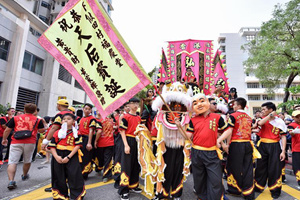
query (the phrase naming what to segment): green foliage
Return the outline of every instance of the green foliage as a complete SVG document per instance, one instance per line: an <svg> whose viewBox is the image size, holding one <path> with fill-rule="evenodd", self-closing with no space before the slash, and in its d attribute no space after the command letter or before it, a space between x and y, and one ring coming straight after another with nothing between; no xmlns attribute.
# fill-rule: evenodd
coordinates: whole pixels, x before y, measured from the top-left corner
<svg viewBox="0 0 300 200"><path fill-rule="evenodd" d="M288 111L288 113L292 113L293 109L295 105L300 105L300 98L299 98L295 100L290 100L286 102L282 103L278 105L278 108L285 108L286 111ZM293 94L295 94L300 93L300 85L296 85L298 86L295 86L288 88L288 91L292 93Z"/></svg>
<svg viewBox="0 0 300 200"><path fill-rule="evenodd" d="M242 49L249 53L249 58L243 63L246 67L246 73L253 74L259 79L261 83L266 85L268 89L267 91L270 92L278 87L279 83L287 79L291 83L300 71L300 0L293 0L285 4L285 7L279 4L274 7L273 16L269 21L262 23L261 30L257 36L256 39L242 46Z"/></svg>
<svg viewBox="0 0 300 200"><path fill-rule="evenodd" d="M153 89L152 85L150 84L147 86L138 93L136 95L137 98L141 99L146 98L146 94L147 90L151 88ZM148 74L149 77L152 77L156 69L157 68L155 68L151 70Z"/></svg>
<svg viewBox="0 0 300 200"><path fill-rule="evenodd" d="M7 112L7 109L11 107L12 106L8 103L5 105L0 104L0 114L5 114L6 116Z"/></svg>

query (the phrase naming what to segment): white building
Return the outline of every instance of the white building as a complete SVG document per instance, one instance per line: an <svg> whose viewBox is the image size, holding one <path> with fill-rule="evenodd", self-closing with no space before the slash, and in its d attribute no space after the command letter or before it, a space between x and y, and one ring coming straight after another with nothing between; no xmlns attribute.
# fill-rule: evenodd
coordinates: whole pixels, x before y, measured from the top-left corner
<svg viewBox="0 0 300 200"><path fill-rule="evenodd" d="M237 88L238 96L243 97L248 100L249 113L252 115L256 110L260 109L261 104L267 101L272 101L277 105L283 101L284 95L284 89L285 85L284 81L279 85L279 89L275 91L275 95L271 97L267 95L266 90L264 85L259 82L258 78L250 74L245 74L245 67L242 63L249 57L246 51L241 50L241 46L247 43L255 38L260 29L259 27L242 27L238 33L221 33L218 39L219 49L223 51L223 53L227 68L228 76L229 87L233 87ZM292 85L300 84L300 80L297 76ZM291 95L290 97L291 99L300 97L300 95Z"/></svg>
<svg viewBox="0 0 300 200"><path fill-rule="evenodd" d="M59 97L66 97L70 104L73 105L91 102L76 80L48 53L38 44L37 40L41 34L48 28L48 24L53 22L58 13L67 2L67 0L1 0L0 3L0 104L4 105L8 103L18 110L23 110L24 104L30 102L36 103L40 109L40 117L45 115L54 116L56 112L56 102ZM98 0L105 9L109 15L113 9L111 0Z"/></svg>

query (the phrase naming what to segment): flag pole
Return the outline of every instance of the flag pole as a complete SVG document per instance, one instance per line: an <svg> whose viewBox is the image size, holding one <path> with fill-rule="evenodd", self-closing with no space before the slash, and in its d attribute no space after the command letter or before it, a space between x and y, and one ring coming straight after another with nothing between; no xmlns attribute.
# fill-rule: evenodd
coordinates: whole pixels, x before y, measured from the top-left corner
<svg viewBox="0 0 300 200"><path fill-rule="evenodd" d="M156 92L162 100L164 104L167 108L171 114L174 118L175 119L178 117L175 117L174 113L170 108L163 97L162 96L158 90L158 89L154 83L152 81L151 83L154 88L155 88ZM183 128L181 124L179 124L175 123L178 129L182 135L185 139L189 140L190 143L192 143L191 139L187 136L186 132Z"/></svg>

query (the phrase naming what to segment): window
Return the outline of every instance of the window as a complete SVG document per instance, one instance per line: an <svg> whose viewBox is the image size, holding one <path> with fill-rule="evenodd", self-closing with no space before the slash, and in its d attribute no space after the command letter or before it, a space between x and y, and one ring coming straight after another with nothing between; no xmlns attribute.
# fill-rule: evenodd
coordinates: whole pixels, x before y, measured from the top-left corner
<svg viewBox="0 0 300 200"><path fill-rule="evenodd" d="M249 100L256 101L261 100L261 99L260 95L248 95L248 100L251 101Z"/></svg>
<svg viewBox="0 0 300 200"><path fill-rule="evenodd" d="M37 105L38 105L38 101L39 93L26 89L20 87L18 90L17 100L16 105L16 110L24 110L24 105L27 103L33 103Z"/></svg>
<svg viewBox="0 0 300 200"><path fill-rule="evenodd" d="M64 6L65 6L65 1L63 1L61 5Z"/></svg>
<svg viewBox="0 0 300 200"><path fill-rule="evenodd" d="M44 16L40 15L39 14L39 18L47 24L48 24L49 20L49 19Z"/></svg>
<svg viewBox="0 0 300 200"><path fill-rule="evenodd" d="M23 63L22 67L37 74L42 75L43 69L43 63L44 61L36 56L30 53L25 51L23 62Z"/></svg>
<svg viewBox="0 0 300 200"><path fill-rule="evenodd" d="M298 100L300 97L300 95L291 95L291 99L294 100Z"/></svg>
<svg viewBox="0 0 300 200"><path fill-rule="evenodd" d="M75 82L74 86L79 89L83 90L83 89L77 80L75 80Z"/></svg>
<svg viewBox="0 0 300 200"><path fill-rule="evenodd" d="M58 79L70 84L71 84L72 79L72 75L61 65L60 64L59 70Z"/></svg>
<svg viewBox="0 0 300 200"><path fill-rule="evenodd" d="M277 101L283 101L285 95L279 94L277 96Z"/></svg>
<svg viewBox="0 0 300 200"><path fill-rule="evenodd" d="M259 88L259 83L247 83L247 88Z"/></svg>
<svg viewBox="0 0 300 200"><path fill-rule="evenodd" d="M263 100L275 100L275 96L273 95L269 96L271 95L264 95L262 96Z"/></svg>
<svg viewBox="0 0 300 200"><path fill-rule="evenodd" d="M7 61L8 57L9 48L10 46L10 42L7 40L1 37L0 38L0 59Z"/></svg>
<svg viewBox="0 0 300 200"><path fill-rule="evenodd" d="M44 1L42 1L41 6L47 8L49 11L51 7L51 5L50 4Z"/></svg>
<svg viewBox="0 0 300 200"><path fill-rule="evenodd" d="M256 111L260 111L261 108L259 107L253 107L253 115L254 115Z"/></svg>

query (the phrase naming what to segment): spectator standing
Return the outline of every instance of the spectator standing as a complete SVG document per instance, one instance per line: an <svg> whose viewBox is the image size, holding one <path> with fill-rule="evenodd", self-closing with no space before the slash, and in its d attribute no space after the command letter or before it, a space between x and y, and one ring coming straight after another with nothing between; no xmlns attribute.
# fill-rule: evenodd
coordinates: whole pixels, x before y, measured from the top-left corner
<svg viewBox="0 0 300 200"><path fill-rule="evenodd" d="M1 126L3 130L4 131L6 127L6 123L15 115L15 110L14 108L10 108L8 109L7 110L7 115L1 118L0 121ZM9 154L10 147L11 143L11 139L13 132L11 132L8 137L7 139L8 139L7 149L6 154L4 158L4 162L8 162ZM1 160L2 162L2 159Z"/></svg>
<svg viewBox="0 0 300 200"><path fill-rule="evenodd" d="M31 131L32 135L30 136L32 137L21 139L16 140L13 134L12 139L11 145L7 171L9 180L8 189L16 189L16 183L14 180L17 164L22 154L24 159L22 179L24 181L29 178L28 170L29 171L31 164L32 157L35 146L37 134L38 131L44 131L44 125L42 121L32 114L38 109L35 104L28 103L30 104L26 104L24 108L25 114L13 117L7 124L7 127L4 132L2 144L6 146L8 142L7 138L13 129L15 133L19 131L23 131L26 130Z"/></svg>
<svg viewBox="0 0 300 200"><path fill-rule="evenodd" d="M297 182L298 184L297 189L299 189L300 191L300 110L295 110L294 112L293 110L292 116L294 120L295 121L288 125L288 130L290 134L292 137L292 161L293 171L296 177Z"/></svg>

